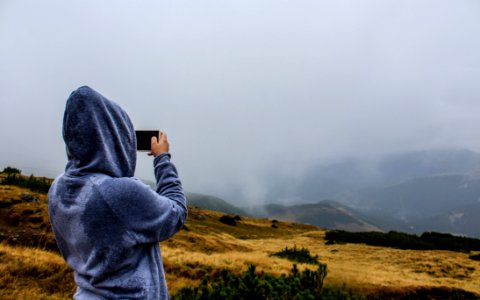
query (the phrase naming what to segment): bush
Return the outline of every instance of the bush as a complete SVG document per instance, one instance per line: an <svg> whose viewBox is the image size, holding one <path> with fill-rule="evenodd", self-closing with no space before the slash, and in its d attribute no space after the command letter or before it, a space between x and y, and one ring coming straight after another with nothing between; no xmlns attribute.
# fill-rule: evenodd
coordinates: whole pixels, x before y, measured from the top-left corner
<svg viewBox="0 0 480 300"><path fill-rule="evenodd" d="M36 177L32 174L28 177L22 176L21 174L14 172L10 172L1 182L1 184L6 185L12 185L27 188L31 189L30 190L42 193L47 193L53 181L44 177ZM11 169L18 170L18 169L11 168Z"/></svg>
<svg viewBox="0 0 480 300"><path fill-rule="evenodd" d="M223 215L225 216L220 217L219 221L224 224L234 226L236 225L236 221L235 218L227 215Z"/></svg>
<svg viewBox="0 0 480 300"><path fill-rule="evenodd" d="M342 243L363 243L374 246L390 247L392 248L416 250L447 250L463 252L469 252L473 250L480 251L480 240L471 238L461 237L454 236L450 234L436 233L435 232L423 233L420 237L416 235L392 231L387 233L377 232L349 232L341 230L333 230L326 233L327 245Z"/></svg>
<svg viewBox="0 0 480 300"><path fill-rule="evenodd" d="M469 238L465 237L458 236L454 236L450 234L441 233L433 232L426 232L421 235L421 239L434 245L436 249L448 250L464 252L476 251L480 251L480 239Z"/></svg>
<svg viewBox="0 0 480 300"><path fill-rule="evenodd" d="M2 172L2 173L11 174L21 174L21 170L19 170L19 169L7 166Z"/></svg>
<svg viewBox="0 0 480 300"><path fill-rule="evenodd" d="M309 250L306 248L297 249L295 244L294 247L290 249L291 248L286 247L282 250L271 255L271 256L275 256L287 259L294 262L311 264L318 265L319 263L318 259L318 255L314 256L311 255Z"/></svg>
<svg viewBox="0 0 480 300"><path fill-rule="evenodd" d="M288 275L283 275L275 277L267 273L257 274L255 265L250 265L245 273L241 275L235 275L230 271L225 269L216 274L210 284L205 277L199 287L185 287L180 290L171 298L179 300L219 299L223 300L238 299L286 299L322 299L322 289L324 280L327 274L327 268L325 264L319 264L317 270L313 271L307 269L300 273L295 264Z"/></svg>
<svg viewBox="0 0 480 300"><path fill-rule="evenodd" d="M473 260L480 261L480 254L476 254L478 255L472 255L468 257Z"/></svg>

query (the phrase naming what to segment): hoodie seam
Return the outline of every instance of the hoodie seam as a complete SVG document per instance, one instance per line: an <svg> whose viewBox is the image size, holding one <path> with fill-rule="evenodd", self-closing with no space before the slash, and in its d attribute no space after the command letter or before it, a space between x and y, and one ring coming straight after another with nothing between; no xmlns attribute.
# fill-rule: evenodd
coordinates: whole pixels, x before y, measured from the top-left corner
<svg viewBox="0 0 480 300"><path fill-rule="evenodd" d="M94 188L99 194L102 201L107 205L109 209L118 220L120 220L120 221L122 225L125 229L125 231L128 235L130 239L135 242L136 245L137 241L134 237L130 230L129 226L127 226L126 222L120 218L117 214L112 208L110 204L105 199L103 195L98 188L98 187L96 183L94 183Z"/></svg>

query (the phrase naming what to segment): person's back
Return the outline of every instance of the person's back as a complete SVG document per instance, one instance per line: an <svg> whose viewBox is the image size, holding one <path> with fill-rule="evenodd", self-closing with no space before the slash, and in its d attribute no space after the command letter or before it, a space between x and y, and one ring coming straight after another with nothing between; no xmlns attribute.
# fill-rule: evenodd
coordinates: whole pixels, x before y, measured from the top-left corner
<svg viewBox="0 0 480 300"><path fill-rule="evenodd" d="M82 87L72 93L67 103L63 126L63 134L67 149L68 161L65 172L55 179L48 196L50 218L58 246L67 263L74 269L74 274L77 285L76 299L110 299L114 298L141 299L168 299L168 293L159 246L159 241L165 240L180 230L186 220L187 212L185 196L174 165L170 161L166 136L163 142L167 144L167 151L156 151L154 161L154 170L157 183L156 193L149 187L133 177L136 163L136 143L134 130L128 115L116 104L108 100L88 87ZM152 141L161 150L162 137L160 142Z"/></svg>

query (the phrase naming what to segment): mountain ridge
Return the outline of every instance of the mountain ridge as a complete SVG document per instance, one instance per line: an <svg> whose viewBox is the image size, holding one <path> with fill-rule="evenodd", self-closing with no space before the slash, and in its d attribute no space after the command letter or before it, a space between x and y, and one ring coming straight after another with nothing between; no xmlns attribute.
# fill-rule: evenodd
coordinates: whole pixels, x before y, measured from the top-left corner
<svg viewBox="0 0 480 300"><path fill-rule="evenodd" d="M292 205L268 204L251 208L250 213L258 217L266 217L284 221L304 223L309 224L328 229L338 229L352 231L382 231L382 229L371 223L363 216L349 208L334 201L329 200L325 200L315 203L311 203Z"/></svg>

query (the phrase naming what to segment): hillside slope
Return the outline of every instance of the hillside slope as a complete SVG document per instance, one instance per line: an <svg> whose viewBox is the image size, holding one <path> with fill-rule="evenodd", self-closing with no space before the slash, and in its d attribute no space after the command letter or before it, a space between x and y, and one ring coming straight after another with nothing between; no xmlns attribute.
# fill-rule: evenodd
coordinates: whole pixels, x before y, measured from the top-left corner
<svg viewBox="0 0 480 300"><path fill-rule="evenodd" d="M245 211L240 208L235 206L220 198L208 195L201 194L197 193L188 193L186 194L188 205L195 206L201 208L217 211L229 214L233 214L243 216L249 215Z"/></svg>
<svg viewBox="0 0 480 300"><path fill-rule="evenodd" d="M378 217L377 223L385 229L391 229L409 231L419 233L423 231L440 231L466 235L474 237L480 237L480 221L473 212L479 210L480 188L480 171L463 174L446 174L417 178L386 187L365 189L343 195L340 201L350 203L350 205L357 206L366 214Z"/></svg>
<svg viewBox="0 0 480 300"><path fill-rule="evenodd" d="M338 229L350 231L381 231L381 228L371 223L370 220L349 208L333 201L321 201L317 203L296 205L285 206L287 205L270 204L253 208L250 213L258 217L266 217L286 221L310 224L323 228L330 229Z"/></svg>

